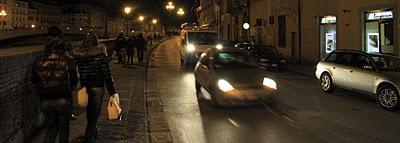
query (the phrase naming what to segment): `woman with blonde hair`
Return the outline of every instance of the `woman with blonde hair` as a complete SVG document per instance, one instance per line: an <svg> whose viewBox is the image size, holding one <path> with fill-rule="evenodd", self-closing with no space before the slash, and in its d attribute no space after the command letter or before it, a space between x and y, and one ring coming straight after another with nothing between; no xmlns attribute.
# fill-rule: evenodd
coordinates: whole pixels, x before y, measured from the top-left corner
<svg viewBox="0 0 400 143"><path fill-rule="evenodd" d="M86 133L83 142L88 143L94 142L96 138L97 134L97 123L101 110L102 102L106 87L110 96L114 96L119 102L119 96L114 85L114 81L112 77L108 57L107 59L106 45L100 44L97 35L93 32L89 32L83 42L81 46L73 50L73 55L77 62L81 85L87 88L87 91L89 96L88 100L88 104L86 108L87 118L87 122Z"/></svg>

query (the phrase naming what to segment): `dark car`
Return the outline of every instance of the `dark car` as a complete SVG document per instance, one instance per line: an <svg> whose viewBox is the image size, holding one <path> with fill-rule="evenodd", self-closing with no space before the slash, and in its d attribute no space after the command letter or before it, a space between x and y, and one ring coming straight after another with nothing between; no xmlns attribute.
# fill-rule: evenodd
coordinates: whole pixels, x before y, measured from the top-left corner
<svg viewBox="0 0 400 143"><path fill-rule="evenodd" d="M280 70L285 70L287 67L287 60L284 58L283 57L276 48L272 46L262 45L255 45L254 48L256 50L256 54L255 55L259 60L259 65L266 68L277 68Z"/></svg>
<svg viewBox="0 0 400 143"><path fill-rule="evenodd" d="M244 42L239 42L234 45L234 47L239 48L243 50L245 50L252 54L255 54L256 52L254 45L254 43L250 41L242 41Z"/></svg>

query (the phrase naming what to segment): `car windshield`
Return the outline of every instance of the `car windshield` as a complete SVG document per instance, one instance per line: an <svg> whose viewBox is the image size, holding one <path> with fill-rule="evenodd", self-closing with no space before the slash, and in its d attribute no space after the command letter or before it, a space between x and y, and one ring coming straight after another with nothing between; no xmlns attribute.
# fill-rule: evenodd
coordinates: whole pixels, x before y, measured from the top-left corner
<svg viewBox="0 0 400 143"><path fill-rule="evenodd" d="M218 52L216 58L215 67L221 69L237 69L252 68L256 68L256 67L251 57L246 54L247 53L241 52Z"/></svg>
<svg viewBox="0 0 400 143"><path fill-rule="evenodd" d="M217 33L209 32L189 32L188 34L189 42L192 43L202 45L212 45L217 43L218 39L218 35Z"/></svg>
<svg viewBox="0 0 400 143"><path fill-rule="evenodd" d="M372 58L374 61L376 68L383 71L391 71L400 72L400 58L392 56L376 55L371 54Z"/></svg>

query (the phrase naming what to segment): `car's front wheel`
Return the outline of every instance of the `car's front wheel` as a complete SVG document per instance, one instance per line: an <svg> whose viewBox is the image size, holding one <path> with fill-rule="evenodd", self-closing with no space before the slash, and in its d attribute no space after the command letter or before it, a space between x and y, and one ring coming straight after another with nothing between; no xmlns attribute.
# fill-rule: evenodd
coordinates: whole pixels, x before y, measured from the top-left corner
<svg viewBox="0 0 400 143"><path fill-rule="evenodd" d="M321 87L323 91L330 93L332 93L334 88L333 86L332 79L330 75L326 73L322 74L320 81Z"/></svg>
<svg viewBox="0 0 400 143"><path fill-rule="evenodd" d="M379 89L377 93L377 101L380 106L386 110L393 111L398 110L400 105L399 100L399 94L397 90L392 86L384 86L380 88Z"/></svg>

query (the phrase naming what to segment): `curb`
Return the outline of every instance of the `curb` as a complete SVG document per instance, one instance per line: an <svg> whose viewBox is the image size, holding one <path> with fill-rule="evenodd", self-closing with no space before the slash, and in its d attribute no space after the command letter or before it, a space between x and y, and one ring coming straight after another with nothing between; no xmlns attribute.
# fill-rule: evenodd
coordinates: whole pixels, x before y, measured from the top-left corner
<svg viewBox="0 0 400 143"><path fill-rule="evenodd" d="M148 74L150 66L149 66L151 58L153 55L152 54L157 48L159 46L163 43L172 38L167 38L163 40L162 40L158 43L152 46L152 48L148 50L147 57L146 68L145 70L146 74L144 86L144 100L146 113L145 111L145 117L147 120L147 130L146 134L147 138L147 143L158 142L153 140L162 140L159 142L172 142L172 139L168 124L166 121L164 112L163 110L161 101L154 100L157 97L151 96L153 97L149 97L149 91L147 90L148 82L149 79ZM162 119L164 126L160 126L160 123L155 123L155 125L164 129L164 131L160 131L154 132L152 130L152 126L155 126L151 123L153 122L150 118L150 116L154 116L155 114L150 114L150 109L154 110L155 109L163 112L156 113L157 116L158 114L159 119ZM154 101L150 101L149 99L153 99ZM154 107L154 106L158 106L159 107Z"/></svg>

